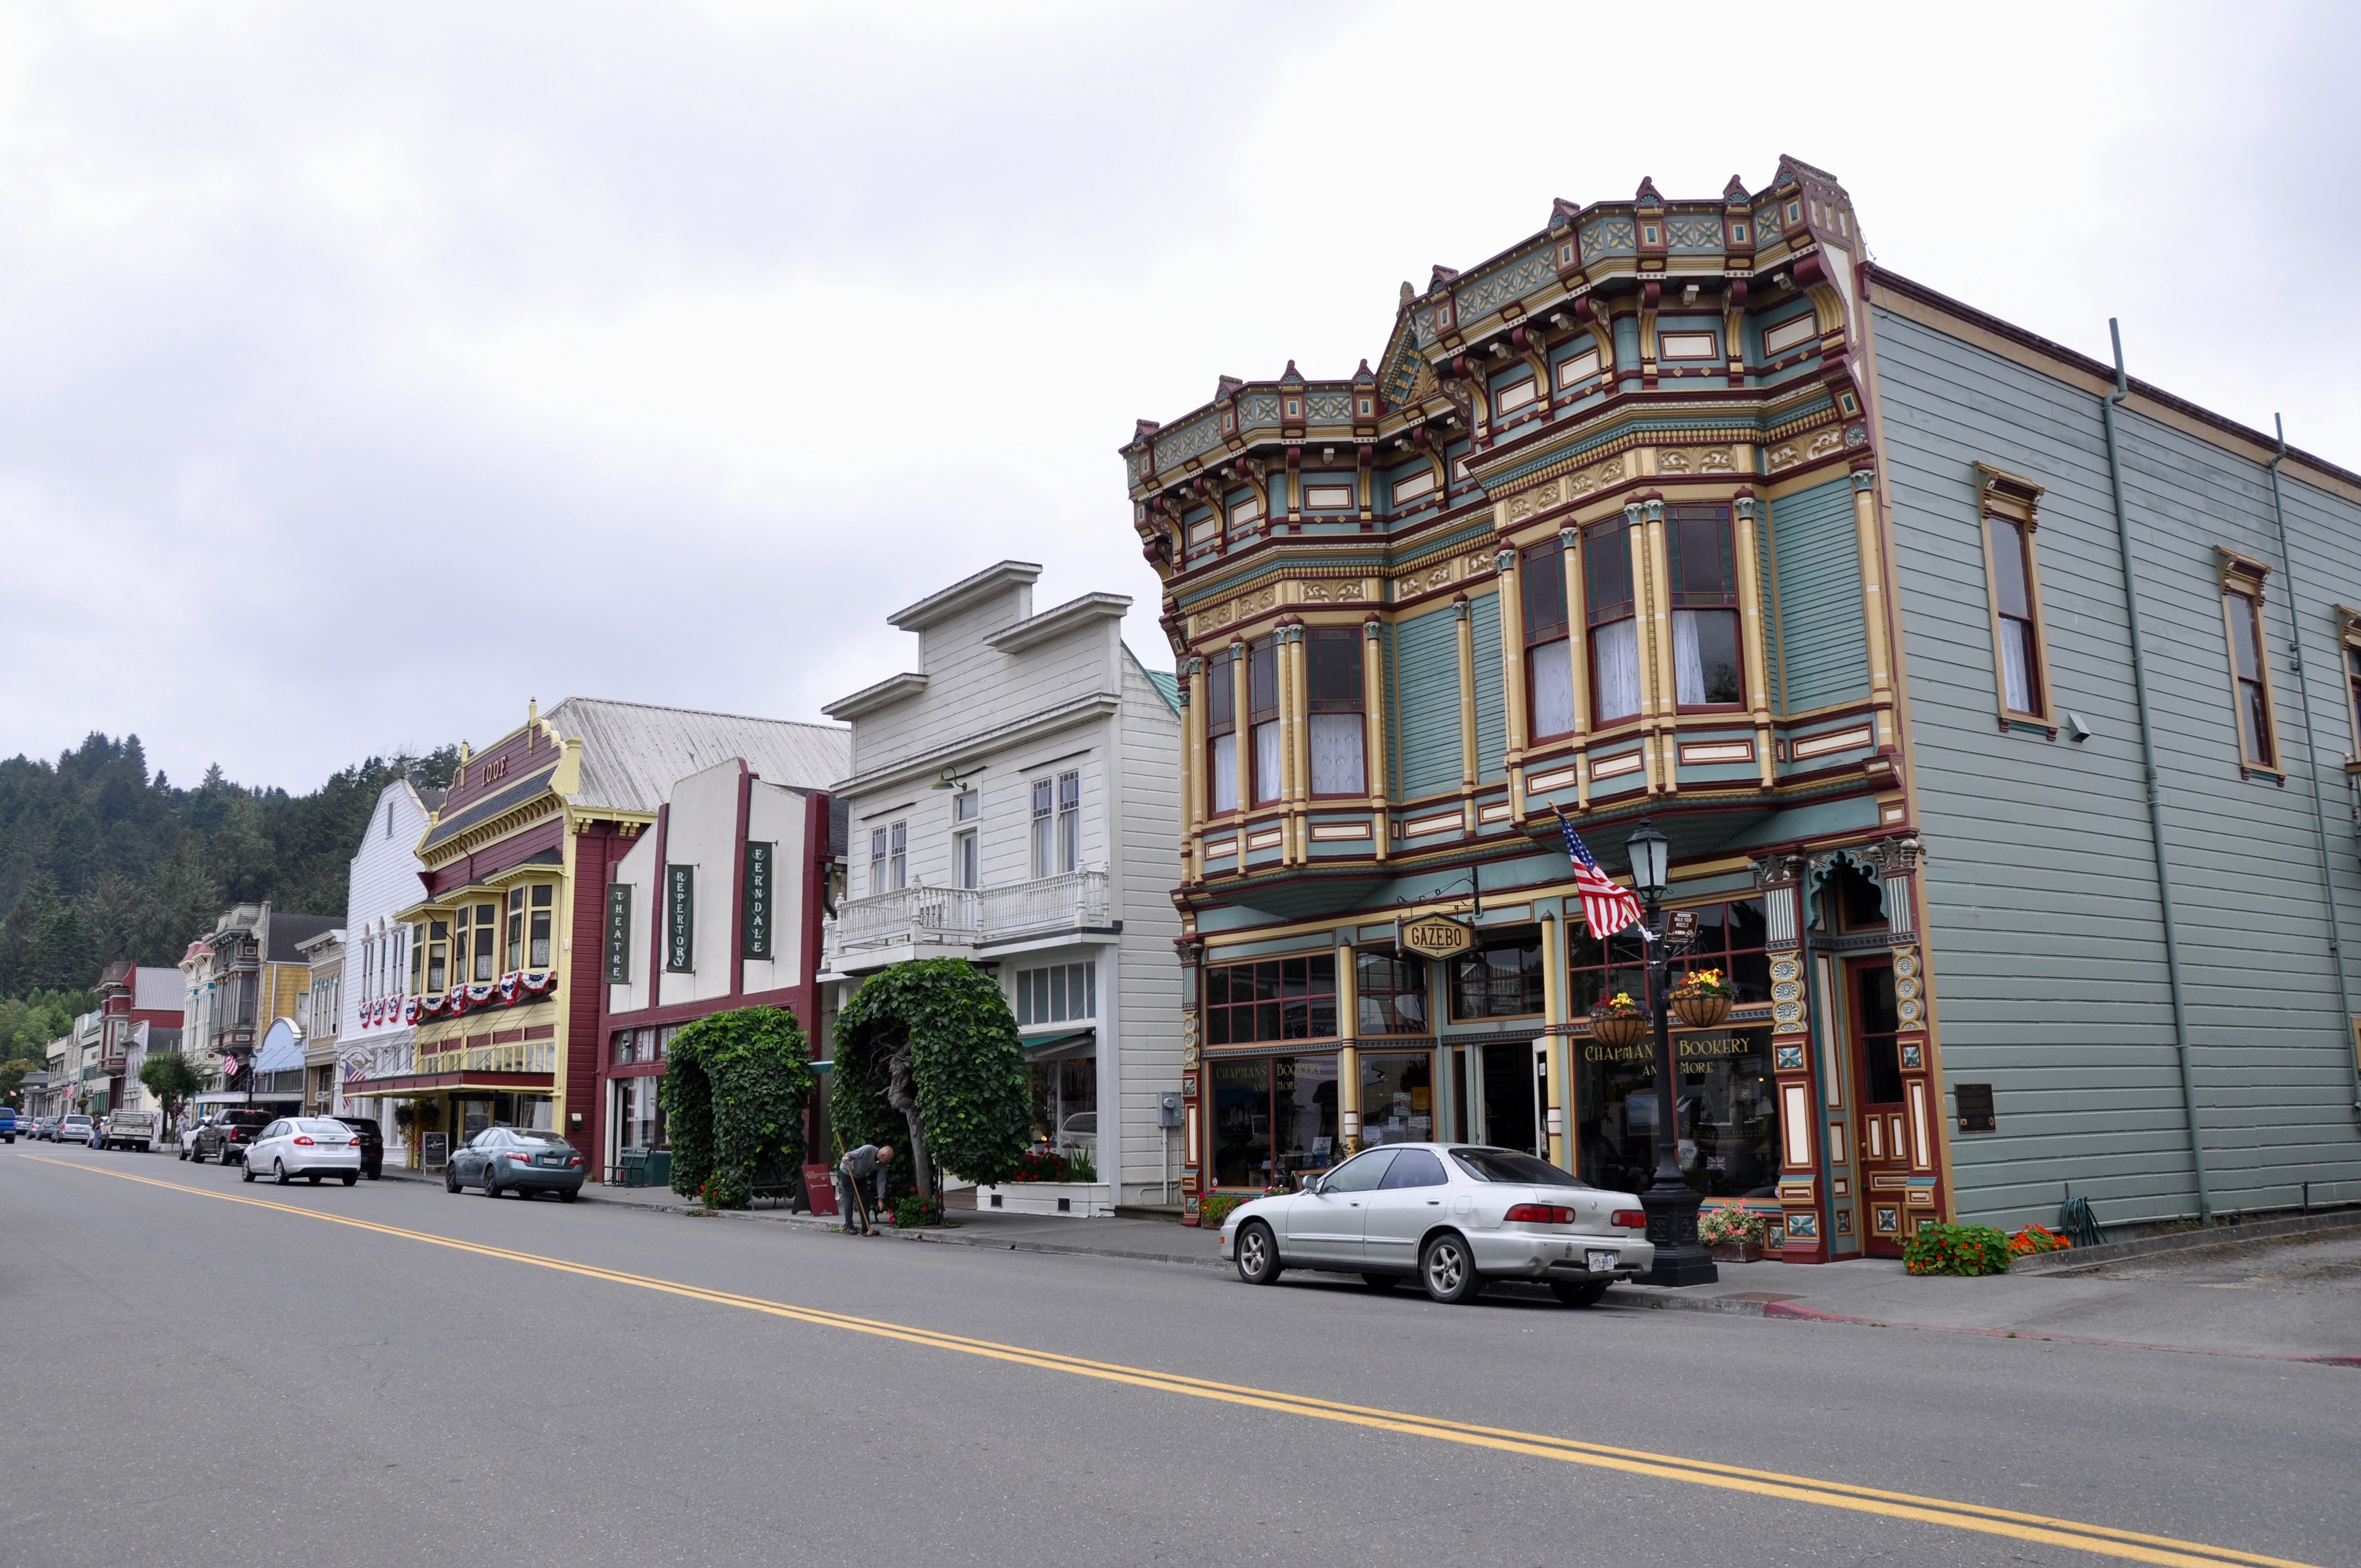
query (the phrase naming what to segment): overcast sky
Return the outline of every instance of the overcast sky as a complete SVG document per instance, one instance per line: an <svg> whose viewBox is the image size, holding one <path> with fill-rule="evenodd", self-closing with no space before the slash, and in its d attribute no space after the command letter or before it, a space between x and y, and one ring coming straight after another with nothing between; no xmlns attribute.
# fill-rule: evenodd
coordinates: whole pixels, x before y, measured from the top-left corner
<svg viewBox="0 0 2361 1568"><path fill-rule="evenodd" d="M1340 376L1381 350L1400 280L1482 259L1543 225L1552 200L1627 199L1646 174L1670 197L1713 196L1733 172L1759 190L1786 151L1840 176L1882 263L2095 356L2120 314L2134 372L2223 412L2361 468L2356 172L2361 6L1603 9L1561 6L450 5L389 6L204 4L0 6L0 754L53 755L93 729L142 735L152 766L301 789L368 753L492 737L572 693L796 718L915 660L885 614L1001 557L1042 561L1038 606L1098 589L1134 595L1133 648L1169 668L1115 454L1139 415L1169 421L1209 397L1218 374Z"/></svg>

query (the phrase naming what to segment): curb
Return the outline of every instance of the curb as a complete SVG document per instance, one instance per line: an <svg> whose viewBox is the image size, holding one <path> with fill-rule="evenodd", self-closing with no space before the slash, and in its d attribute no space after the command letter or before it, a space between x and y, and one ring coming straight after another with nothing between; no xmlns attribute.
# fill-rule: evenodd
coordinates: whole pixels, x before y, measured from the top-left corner
<svg viewBox="0 0 2361 1568"><path fill-rule="evenodd" d="M2010 1263L2009 1274L2065 1274L2100 1266L2112 1262L2155 1255L2235 1245L2252 1241L2361 1227L2361 1209L2349 1209L2268 1221L2230 1224L2203 1230L2168 1234L2018 1258Z"/></svg>

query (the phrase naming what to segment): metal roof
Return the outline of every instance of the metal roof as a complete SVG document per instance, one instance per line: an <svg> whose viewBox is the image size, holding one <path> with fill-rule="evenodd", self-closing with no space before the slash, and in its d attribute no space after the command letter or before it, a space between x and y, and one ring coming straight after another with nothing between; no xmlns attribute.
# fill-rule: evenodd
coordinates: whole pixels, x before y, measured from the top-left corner
<svg viewBox="0 0 2361 1568"><path fill-rule="evenodd" d="M846 727L768 719L600 699L569 697L547 712L544 718L562 738L583 740L579 787L571 799L578 806L653 813L668 798L675 782L691 774L741 756L765 782L791 787L824 789L851 771L851 731Z"/></svg>

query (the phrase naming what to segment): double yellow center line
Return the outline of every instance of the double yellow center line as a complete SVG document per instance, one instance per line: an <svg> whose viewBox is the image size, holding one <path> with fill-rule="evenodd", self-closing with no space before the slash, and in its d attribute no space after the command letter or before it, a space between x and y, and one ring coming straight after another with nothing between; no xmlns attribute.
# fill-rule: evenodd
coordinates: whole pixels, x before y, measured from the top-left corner
<svg viewBox="0 0 2361 1568"><path fill-rule="evenodd" d="M485 1245L41 1156L26 1156L44 1163L314 1220L487 1257L811 1324L1159 1392L1595 1468L1993 1535L2172 1568L2215 1568L2229 1563L2256 1568L2312 1568L2301 1563L2190 1541L1971 1504L1371 1408L1108 1363L852 1316Z"/></svg>

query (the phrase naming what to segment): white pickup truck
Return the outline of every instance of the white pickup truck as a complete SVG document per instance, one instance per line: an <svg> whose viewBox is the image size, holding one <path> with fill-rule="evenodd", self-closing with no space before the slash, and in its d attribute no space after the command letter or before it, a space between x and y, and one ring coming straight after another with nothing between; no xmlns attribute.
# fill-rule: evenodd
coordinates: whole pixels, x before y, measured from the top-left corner
<svg viewBox="0 0 2361 1568"><path fill-rule="evenodd" d="M97 1138L101 1147L109 1150L118 1148L146 1152L151 1148L154 1137L154 1116L148 1112L116 1111L107 1116L98 1132Z"/></svg>

